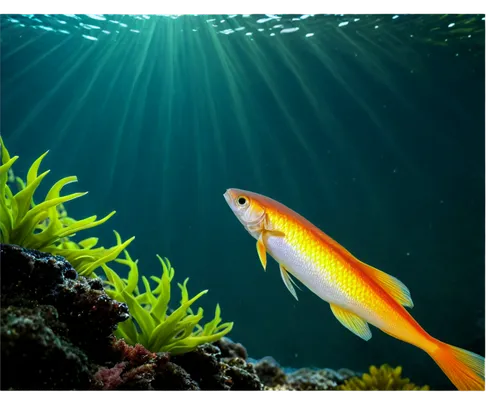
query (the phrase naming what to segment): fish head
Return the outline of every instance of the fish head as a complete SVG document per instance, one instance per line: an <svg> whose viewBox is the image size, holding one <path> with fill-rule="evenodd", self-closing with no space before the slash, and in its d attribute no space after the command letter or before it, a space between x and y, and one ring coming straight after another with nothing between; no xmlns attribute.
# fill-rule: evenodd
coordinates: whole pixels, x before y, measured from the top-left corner
<svg viewBox="0 0 500 400"><path fill-rule="evenodd" d="M257 238L264 228L266 214L266 210L262 203L258 201L254 193L248 191L237 189L228 189L223 195L227 203L235 215L248 232L254 237Z"/></svg>

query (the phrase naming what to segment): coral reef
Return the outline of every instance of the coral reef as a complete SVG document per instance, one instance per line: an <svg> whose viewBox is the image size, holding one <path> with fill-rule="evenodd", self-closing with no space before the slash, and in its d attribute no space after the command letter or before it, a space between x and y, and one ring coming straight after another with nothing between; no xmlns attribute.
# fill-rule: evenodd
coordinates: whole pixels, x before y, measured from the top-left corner
<svg viewBox="0 0 500 400"><path fill-rule="evenodd" d="M164 352L153 353L140 344L129 345L122 339L116 339L113 334L117 324L129 317L126 305L110 298L104 290L102 280L80 277L67 261L61 257L2 243L0 247L1 271L1 356L4 367L1 371L1 389L64 389L205 390L260 390L262 386L253 366L245 362L246 352L243 347L224 338L218 340L219 347L209 344L202 344L189 353L174 355Z"/></svg>
<svg viewBox="0 0 500 400"><path fill-rule="evenodd" d="M365 373L361 377L353 377L345 381L338 389L341 390L429 390L429 386L427 385L420 387L411 382L410 379L401 377L402 367L400 366L393 368L386 364L385 364L378 368L372 365L369 369L369 374Z"/></svg>

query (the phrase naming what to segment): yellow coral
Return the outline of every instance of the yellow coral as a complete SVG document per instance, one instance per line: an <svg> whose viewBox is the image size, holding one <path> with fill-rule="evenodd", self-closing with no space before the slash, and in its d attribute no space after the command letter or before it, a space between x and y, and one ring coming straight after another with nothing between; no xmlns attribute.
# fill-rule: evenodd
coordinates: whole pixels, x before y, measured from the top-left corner
<svg viewBox="0 0 500 400"><path fill-rule="evenodd" d="M18 245L65 257L80 274L89 275L99 266L116 258L134 239L133 237L122 243L117 234L117 244L111 248L95 247L97 243L97 238L88 238L77 243L70 240L76 233L102 224L114 215L114 211L99 220L94 216L79 220L69 219L62 204L87 194L82 192L60 195L62 188L68 184L78 180L75 176L65 177L56 182L47 193L44 200L37 204L34 199L34 193L49 171L39 174L38 169L47 152L40 156L30 167L25 181L18 177L14 177L11 169L18 156L11 158L0 135L1 158L0 171L0 242ZM19 189L14 193L9 186L15 180Z"/></svg>
<svg viewBox="0 0 500 400"><path fill-rule="evenodd" d="M339 385L338 390L429 390L429 386L427 385L420 387L411 382L408 378L401 378L402 367L400 366L393 368L386 364L385 364L378 368L372 365L369 369L369 374L364 373L361 378L357 377L353 377L347 380L341 385Z"/></svg>

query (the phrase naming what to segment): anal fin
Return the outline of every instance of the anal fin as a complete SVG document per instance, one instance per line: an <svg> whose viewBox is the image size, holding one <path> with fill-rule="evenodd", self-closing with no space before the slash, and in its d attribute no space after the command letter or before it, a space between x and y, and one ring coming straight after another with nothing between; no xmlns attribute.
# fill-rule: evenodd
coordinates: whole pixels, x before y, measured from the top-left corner
<svg viewBox="0 0 500 400"><path fill-rule="evenodd" d="M370 329L367 322L355 314L343 308L333 304L329 304L333 313L342 325L361 338L367 341L372 337Z"/></svg>

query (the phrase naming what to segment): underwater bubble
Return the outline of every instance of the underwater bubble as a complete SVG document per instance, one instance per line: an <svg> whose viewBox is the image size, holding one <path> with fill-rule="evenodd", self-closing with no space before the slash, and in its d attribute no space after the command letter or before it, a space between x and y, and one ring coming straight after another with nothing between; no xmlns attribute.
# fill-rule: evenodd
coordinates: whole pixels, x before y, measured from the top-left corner
<svg viewBox="0 0 500 400"><path fill-rule="evenodd" d="M485 20L485 17L484 17L480 20Z"/></svg>
<svg viewBox="0 0 500 400"><path fill-rule="evenodd" d="M43 26L40 26L40 30L41 29L48 31L55 31L53 28L45 26L41 25Z"/></svg>
<svg viewBox="0 0 500 400"><path fill-rule="evenodd" d="M284 28L284 25L280 24L276 25L275 25L272 27L277 29L278 28Z"/></svg>
<svg viewBox="0 0 500 400"><path fill-rule="evenodd" d="M348 23L350 22L347 21L339 23L338 27L339 26L340 27L348 25Z"/></svg>
<svg viewBox="0 0 500 400"><path fill-rule="evenodd" d="M230 29L226 29L222 31L219 32L226 35L228 35L234 33L234 30Z"/></svg>
<svg viewBox="0 0 500 400"><path fill-rule="evenodd" d="M252 36L254 34L252 32L248 32L244 35L248 36Z"/></svg>
<svg viewBox="0 0 500 400"><path fill-rule="evenodd" d="M120 26L124 27L128 27L128 25L124 23L119 23Z"/></svg>
<svg viewBox="0 0 500 400"><path fill-rule="evenodd" d="M399 18L399 15L394 15L392 18L393 20Z"/></svg>
<svg viewBox="0 0 500 400"><path fill-rule="evenodd" d="M102 32L106 34L110 34L110 32L106 30L102 30Z"/></svg>
<svg viewBox="0 0 500 400"><path fill-rule="evenodd" d="M89 40L95 41L99 40L97 38L92 36L87 35L83 35L81 36Z"/></svg>
<svg viewBox="0 0 500 400"><path fill-rule="evenodd" d="M119 21L111 20L108 21L115 24L119 24Z"/></svg>
<svg viewBox="0 0 500 400"><path fill-rule="evenodd" d="M237 16L238 15L230 15L226 18L231 19Z"/></svg>
<svg viewBox="0 0 500 400"><path fill-rule="evenodd" d="M140 31L135 29L130 29L131 32L136 33L140 33Z"/></svg>
<svg viewBox="0 0 500 400"><path fill-rule="evenodd" d="M14 23L19 23L19 20L14 19L12 18L8 18L8 21Z"/></svg>
<svg viewBox="0 0 500 400"><path fill-rule="evenodd" d="M379 27L377 24L374 29L378 29Z"/></svg>
<svg viewBox="0 0 500 400"><path fill-rule="evenodd" d="M33 15L35 14L20 14L24 17L26 17L30 19L35 16Z"/></svg>
<svg viewBox="0 0 500 400"><path fill-rule="evenodd" d="M143 18L147 20L151 19L150 18L150 16L148 15L142 15Z"/></svg>
<svg viewBox="0 0 500 400"><path fill-rule="evenodd" d="M31 20L42 23L42 20L38 19L39 18L34 18Z"/></svg>
<svg viewBox="0 0 500 400"><path fill-rule="evenodd" d="M250 17L250 14L246 14L242 15L243 18L247 18Z"/></svg>
<svg viewBox="0 0 500 400"><path fill-rule="evenodd" d="M259 28L258 31L261 32L265 30L263 28Z"/></svg>
<svg viewBox="0 0 500 400"><path fill-rule="evenodd" d="M304 36L306 37L310 37L314 36L314 33L309 33Z"/></svg>
<svg viewBox="0 0 500 400"><path fill-rule="evenodd" d="M307 14L303 15L300 17L298 17L302 20L303 20L308 18L312 15Z"/></svg>
<svg viewBox="0 0 500 400"><path fill-rule="evenodd" d="M292 18L292 21L300 21L300 18Z"/></svg>
<svg viewBox="0 0 500 400"><path fill-rule="evenodd" d="M240 31L246 29L245 27L239 27L234 29L236 30L234 31Z"/></svg>
<svg viewBox="0 0 500 400"><path fill-rule="evenodd" d="M79 19L77 20L82 19L76 15L72 14L62 14L64 15L71 18L77 19Z"/></svg>
<svg viewBox="0 0 500 400"><path fill-rule="evenodd" d="M213 19L209 19L205 21L208 23L213 22L217 20L214 18Z"/></svg>
<svg viewBox="0 0 500 400"><path fill-rule="evenodd" d="M355 17L354 22L356 22L360 20L360 18L356 18Z"/></svg>
<svg viewBox="0 0 500 400"><path fill-rule="evenodd" d="M219 23L223 23L227 21L223 20L225 19L221 20L220 19Z"/></svg>
<svg viewBox="0 0 500 400"><path fill-rule="evenodd" d="M270 36L275 36L275 33L271 33Z"/></svg>
<svg viewBox="0 0 500 400"><path fill-rule="evenodd" d="M193 32L197 32L197 29L193 28L192 30Z"/></svg>
<svg viewBox="0 0 500 400"><path fill-rule="evenodd" d="M296 27L292 28L286 28L281 30L280 33L282 34L295 32L299 30L299 27Z"/></svg>
<svg viewBox="0 0 500 400"><path fill-rule="evenodd" d="M67 22L62 20L55 20L61 24L67 24Z"/></svg>
<svg viewBox="0 0 500 400"><path fill-rule="evenodd" d="M97 20L104 21L107 19L102 15L96 14L84 14L86 15L90 18Z"/></svg>
<svg viewBox="0 0 500 400"><path fill-rule="evenodd" d="M450 28L456 25L454 24L456 23L450 23L448 26L448 28Z"/></svg>
<svg viewBox="0 0 500 400"><path fill-rule="evenodd" d="M58 30L58 32L60 32L64 34L70 34L70 32L66 30Z"/></svg>

